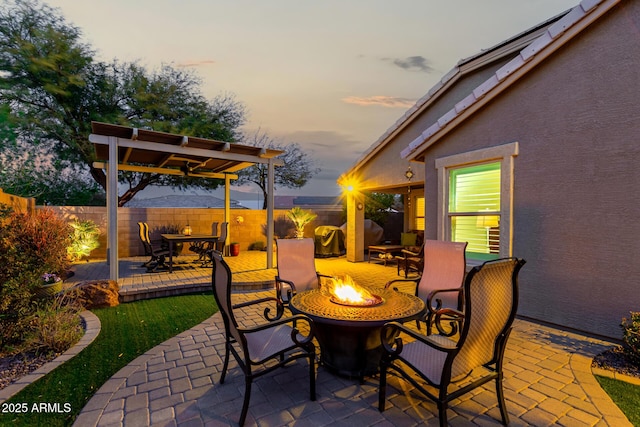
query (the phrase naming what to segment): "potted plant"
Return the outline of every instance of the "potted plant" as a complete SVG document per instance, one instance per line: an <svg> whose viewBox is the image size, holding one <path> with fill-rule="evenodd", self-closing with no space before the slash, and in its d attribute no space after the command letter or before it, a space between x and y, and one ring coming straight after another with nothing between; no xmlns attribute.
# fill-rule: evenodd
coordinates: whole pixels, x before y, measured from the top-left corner
<svg viewBox="0 0 640 427"><path fill-rule="evenodd" d="M237 242L231 242L230 245L230 256L238 256L239 254L240 248L240 244Z"/></svg>
<svg viewBox="0 0 640 427"><path fill-rule="evenodd" d="M295 233L295 237L300 239L304 237L304 227L310 222L314 220L317 216L315 213L302 209L299 207L295 207L287 212L287 216L294 224L296 230Z"/></svg>
<svg viewBox="0 0 640 427"><path fill-rule="evenodd" d="M40 297L46 297L54 295L62 290L62 279L57 274L51 273L46 273L41 276L42 281L39 286L36 290L36 295Z"/></svg>

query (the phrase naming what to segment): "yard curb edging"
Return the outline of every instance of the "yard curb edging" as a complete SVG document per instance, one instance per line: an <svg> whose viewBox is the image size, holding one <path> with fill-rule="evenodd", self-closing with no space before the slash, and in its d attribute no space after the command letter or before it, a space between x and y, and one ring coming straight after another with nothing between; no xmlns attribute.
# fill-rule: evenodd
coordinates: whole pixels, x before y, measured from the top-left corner
<svg viewBox="0 0 640 427"><path fill-rule="evenodd" d="M0 390L0 403L9 399L30 384L36 381L67 361L74 357L95 340L99 334L101 329L101 324L99 319L92 311L84 310L80 315L84 328L84 333L80 340L72 347L51 361L45 364L36 370L20 378L15 382Z"/></svg>
<svg viewBox="0 0 640 427"><path fill-rule="evenodd" d="M591 367L593 357L577 353L573 353L570 357L569 364L572 371L585 393L594 404L599 412L606 417L608 421L616 421L609 425L623 426L631 426L631 424L620 408L616 405L608 394L604 391L595 377Z"/></svg>
<svg viewBox="0 0 640 427"><path fill-rule="evenodd" d="M591 369L593 374L599 376L625 382L636 385L640 385L640 378L601 368L592 367Z"/></svg>
<svg viewBox="0 0 640 427"><path fill-rule="evenodd" d="M221 313L217 312L210 317L189 329L153 347L130 362L113 375L102 385L98 389L85 405L80 412L71 426L97 426L112 397L120 388L127 378L140 369L145 367L149 360L163 353L166 349L170 349L175 342L178 342L193 333L193 331L203 329L211 326L214 317L221 317Z"/></svg>

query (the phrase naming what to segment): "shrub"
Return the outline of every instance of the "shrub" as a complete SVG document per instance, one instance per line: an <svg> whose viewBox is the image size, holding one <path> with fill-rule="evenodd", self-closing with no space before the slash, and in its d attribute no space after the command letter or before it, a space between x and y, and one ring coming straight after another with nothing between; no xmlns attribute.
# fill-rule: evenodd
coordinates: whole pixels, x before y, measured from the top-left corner
<svg viewBox="0 0 640 427"><path fill-rule="evenodd" d="M35 271L40 276L45 273L53 273L62 274L69 268L69 262L67 248L71 245L72 227L50 209L41 209L32 214L12 212L0 228L0 265L4 266L0 271L0 285L6 281L24 271Z"/></svg>
<svg viewBox="0 0 640 427"><path fill-rule="evenodd" d="M292 221L295 227L295 236L299 238L304 237L304 227L318 216L315 213L302 209L299 207L294 207L286 213L287 217Z"/></svg>
<svg viewBox="0 0 640 427"><path fill-rule="evenodd" d="M640 312L630 312L631 317L622 319L621 326L623 330L623 348L628 358L636 365L640 366Z"/></svg>
<svg viewBox="0 0 640 427"><path fill-rule="evenodd" d="M31 349L37 349L43 351L52 351L56 353L60 353L65 351L78 341L82 336L83 332L80 320L79 313L82 309L82 307L63 295L61 295L39 304L36 311L29 318L29 323L30 329L25 339L25 346Z"/></svg>
<svg viewBox="0 0 640 427"><path fill-rule="evenodd" d="M40 276L37 272L29 271L25 271L14 277L10 278L3 283L0 283L0 353L8 347L19 345L29 330L29 317L36 307L33 298L35 289L40 280Z"/></svg>
<svg viewBox="0 0 640 427"><path fill-rule="evenodd" d="M49 208L30 214L3 211L0 220L0 288L0 351L21 344L24 335L30 331L31 316L38 307L34 299L35 290L44 282L42 278L45 273L65 274L69 264L67 249L71 242L72 228Z"/></svg>
<svg viewBox="0 0 640 427"><path fill-rule="evenodd" d="M76 261L81 259L83 257L87 257L90 255L91 251L99 247L98 239L100 234L100 230L94 222L90 220L84 220L82 221L76 220L70 224L73 230L72 242L67 251L72 260Z"/></svg>
<svg viewBox="0 0 640 427"><path fill-rule="evenodd" d="M293 237L295 232L295 226L291 220L284 216L280 216L274 219L274 238L282 238ZM267 236L267 224L262 224L262 234Z"/></svg>

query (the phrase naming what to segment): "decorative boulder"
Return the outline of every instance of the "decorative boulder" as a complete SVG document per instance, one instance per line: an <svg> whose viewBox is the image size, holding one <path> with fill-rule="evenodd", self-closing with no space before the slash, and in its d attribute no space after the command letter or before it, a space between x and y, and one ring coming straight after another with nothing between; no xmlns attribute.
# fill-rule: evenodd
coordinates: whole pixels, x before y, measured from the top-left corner
<svg viewBox="0 0 640 427"><path fill-rule="evenodd" d="M75 299L86 309L117 306L119 303L119 286L116 281L108 280L100 280L98 281L90 281L79 283L70 289Z"/></svg>

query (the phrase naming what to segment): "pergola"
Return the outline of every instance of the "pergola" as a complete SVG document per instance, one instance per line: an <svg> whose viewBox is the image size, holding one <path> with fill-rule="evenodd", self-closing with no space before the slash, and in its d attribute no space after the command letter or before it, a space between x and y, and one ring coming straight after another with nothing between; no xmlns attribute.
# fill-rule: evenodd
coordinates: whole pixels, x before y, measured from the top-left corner
<svg viewBox="0 0 640 427"><path fill-rule="evenodd" d="M230 200L229 191L230 181L237 178L235 172L258 163L268 165L267 227L267 242L273 241L274 225L273 211L274 201L274 167L284 165L283 160L275 158L284 151L174 134L97 122L92 122L92 132L88 139L94 145L96 157L93 167L104 169L107 175L107 188L108 240L107 257L110 268L110 279L118 281L118 181L117 176L119 170L195 177L225 179L225 221L230 219ZM267 244L267 268L273 268L273 245Z"/></svg>

